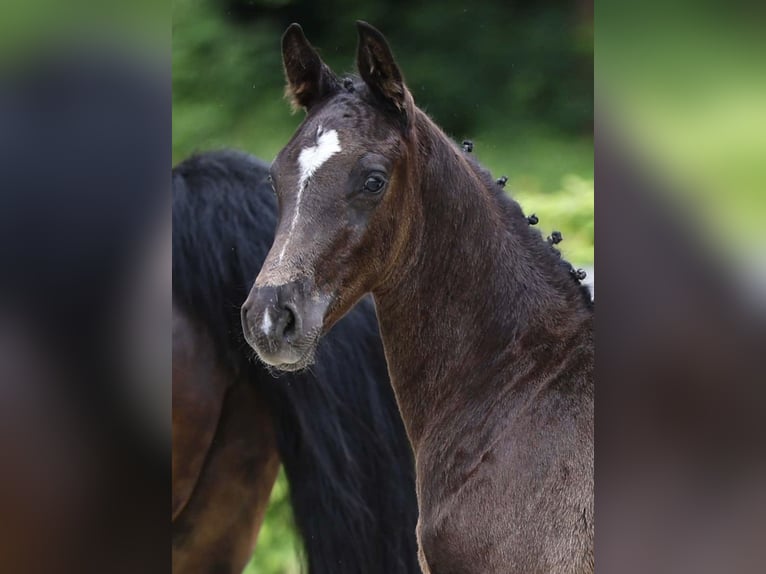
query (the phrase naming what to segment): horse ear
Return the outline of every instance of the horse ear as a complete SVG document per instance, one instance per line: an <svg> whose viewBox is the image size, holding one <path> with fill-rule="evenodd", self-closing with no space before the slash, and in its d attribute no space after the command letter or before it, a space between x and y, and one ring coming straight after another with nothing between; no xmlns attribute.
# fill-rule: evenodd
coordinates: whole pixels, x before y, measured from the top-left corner
<svg viewBox="0 0 766 574"><path fill-rule="evenodd" d="M413 105L412 98L405 85L403 77L385 37L374 27L363 21L357 21L359 40L357 54L357 68L362 78L369 88L403 115L406 123L409 118L409 108Z"/></svg>
<svg viewBox="0 0 766 574"><path fill-rule="evenodd" d="M336 90L339 84L336 76L322 60L317 52L307 40L300 25L293 23L287 29L282 38L282 49L283 63L287 82L286 89L286 95L294 109L302 107L308 111L315 104L328 95Z"/></svg>

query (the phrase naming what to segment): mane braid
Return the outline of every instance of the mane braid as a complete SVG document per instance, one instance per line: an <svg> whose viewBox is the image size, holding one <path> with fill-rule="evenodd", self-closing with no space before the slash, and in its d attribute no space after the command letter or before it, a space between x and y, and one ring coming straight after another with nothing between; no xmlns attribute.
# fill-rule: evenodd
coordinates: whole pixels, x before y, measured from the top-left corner
<svg viewBox="0 0 766 574"><path fill-rule="evenodd" d="M582 270L575 270L571 263L562 258L560 251L550 244L560 242L562 238L560 232L553 231L554 242L544 239L540 231L531 227L539 221L535 215L528 217L524 216L521 206L503 189L508 178L504 176L497 180L493 178L491 172L479 163L474 154L461 153L455 142L445 134L425 113L421 111L421 116L437 137L443 138L457 151L493 199L508 230L517 235L528 248L532 250L541 266L545 266L551 274L550 281L558 290L569 295L572 300L576 300L584 304L585 308L592 311L594 307L592 294L588 286L580 283Z"/></svg>
<svg viewBox="0 0 766 574"><path fill-rule="evenodd" d="M310 371L272 376L253 355L242 334L239 309L270 248L276 223L276 203L267 179L269 165L247 154L229 150L197 154L173 168L173 304L203 324L214 341L219 361L239 383L259 385L275 422L279 453L289 481L294 518L304 544L309 574L414 574L417 570L414 529L417 517L412 456L388 380L373 308L369 301L362 303L328 334L319 349L317 363Z"/></svg>

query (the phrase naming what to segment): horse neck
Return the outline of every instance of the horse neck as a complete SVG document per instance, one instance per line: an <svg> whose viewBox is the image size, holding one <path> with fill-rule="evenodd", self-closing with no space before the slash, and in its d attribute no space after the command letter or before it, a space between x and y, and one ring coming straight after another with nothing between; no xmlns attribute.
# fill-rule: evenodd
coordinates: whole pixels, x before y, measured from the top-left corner
<svg viewBox="0 0 766 574"><path fill-rule="evenodd" d="M409 146L420 164L413 179L411 211L421 220L414 222L411 240L386 280L373 291L392 382L409 436L416 450L432 419L448 412L451 406L465 405L496 393L499 384L512 384L514 358L519 358L525 337L548 338L571 336L588 324L592 314L558 256L529 225L517 202L502 199L489 175L470 160L421 112L417 119L415 135Z"/></svg>

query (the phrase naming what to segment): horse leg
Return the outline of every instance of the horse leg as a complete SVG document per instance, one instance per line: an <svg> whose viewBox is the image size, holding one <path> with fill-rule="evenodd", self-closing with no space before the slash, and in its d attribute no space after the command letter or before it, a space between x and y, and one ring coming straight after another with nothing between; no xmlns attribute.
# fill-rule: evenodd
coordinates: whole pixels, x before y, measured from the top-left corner
<svg viewBox="0 0 766 574"><path fill-rule="evenodd" d="M225 402L218 431L198 482L186 507L173 523L173 572L187 574L217 572L235 574L242 571L250 558L267 508L269 496L279 468L279 459L269 413L253 386L239 383L231 388Z"/></svg>

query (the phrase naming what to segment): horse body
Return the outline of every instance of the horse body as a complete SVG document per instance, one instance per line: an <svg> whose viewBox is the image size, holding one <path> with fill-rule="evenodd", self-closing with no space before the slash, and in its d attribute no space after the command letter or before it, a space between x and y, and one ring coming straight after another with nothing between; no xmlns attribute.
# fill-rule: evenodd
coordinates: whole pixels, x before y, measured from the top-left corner
<svg viewBox="0 0 766 574"><path fill-rule="evenodd" d="M413 102L383 36L362 22L357 60L362 81L335 79L296 26L289 28L282 42L289 94L309 112L305 121L275 161L271 170L280 199L281 219L275 243L243 309L243 326L249 341L266 361L290 359L301 365L317 335L317 316L325 331L367 291L375 299L391 380L416 458L421 568L432 574L523 572L580 573L593 572L593 313L591 300L556 252L530 226L520 209L473 159L451 142ZM295 195L296 169L305 150L322 147L322 137L330 132L336 147L308 182L300 177L300 194ZM258 328L265 313L284 318L288 328Z"/></svg>

